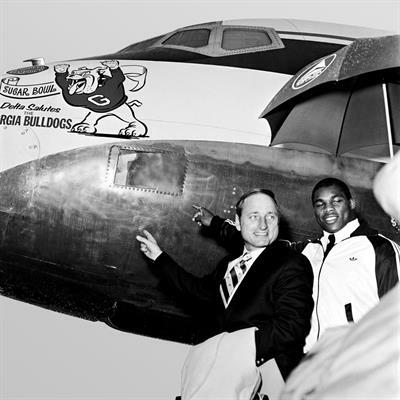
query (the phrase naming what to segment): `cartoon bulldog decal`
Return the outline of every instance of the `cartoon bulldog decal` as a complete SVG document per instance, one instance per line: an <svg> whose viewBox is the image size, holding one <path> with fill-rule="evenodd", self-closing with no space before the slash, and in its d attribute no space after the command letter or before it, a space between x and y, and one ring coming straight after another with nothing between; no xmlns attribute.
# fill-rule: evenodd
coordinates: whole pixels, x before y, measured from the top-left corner
<svg viewBox="0 0 400 400"><path fill-rule="evenodd" d="M85 134L96 134L97 130L97 126L100 120L107 117L115 117L127 124L119 130L118 135L130 138L147 137L147 126L136 118L131 106L140 106L142 102L135 100L128 102L128 97L125 92L123 83L127 76L136 86L130 91L136 91L143 87L145 81L146 69L141 66L127 66L128 71L125 75L121 69L117 60L109 60L101 62L101 66L90 68L83 66L69 72L70 64L58 64L54 66L56 83L61 89L64 100L71 106L82 107L86 108L90 110L83 120L73 125L70 131ZM140 68L140 74L136 69L129 74L129 68Z"/></svg>

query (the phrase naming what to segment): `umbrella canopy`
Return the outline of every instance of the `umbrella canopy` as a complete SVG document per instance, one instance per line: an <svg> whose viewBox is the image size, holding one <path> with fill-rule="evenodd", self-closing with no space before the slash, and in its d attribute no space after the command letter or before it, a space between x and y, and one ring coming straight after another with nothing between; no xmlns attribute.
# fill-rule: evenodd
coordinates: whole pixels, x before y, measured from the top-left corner
<svg viewBox="0 0 400 400"><path fill-rule="evenodd" d="M312 63L297 73L278 93L268 105L260 116L269 120L272 136L271 145L287 143L316 147L326 152L337 155L356 152L360 149L371 148L373 156L386 156L389 148L394 144L400 145L400 35L358 40L336 52Z"/></svg>

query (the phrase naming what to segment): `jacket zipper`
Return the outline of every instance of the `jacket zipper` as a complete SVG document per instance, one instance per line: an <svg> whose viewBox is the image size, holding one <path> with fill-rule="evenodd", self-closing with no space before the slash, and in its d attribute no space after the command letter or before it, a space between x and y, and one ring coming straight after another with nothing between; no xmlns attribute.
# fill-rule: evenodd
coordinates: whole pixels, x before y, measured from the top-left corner
<svg viewBox="0 0 400 400"><path fill-rule="evenodd" d="M323 257L322 263L319 270L318 277L317 292L316 309L317 327L318 327L317 332L317 340L319 339L320 333L320 322L318 312L318 307L320 291L320 278L322 269L324 265L325 260L328 255L327 253L327 255ZM321 242L319 240L319 243L322 248L322 249L324 253L324 250Z"/></svg>

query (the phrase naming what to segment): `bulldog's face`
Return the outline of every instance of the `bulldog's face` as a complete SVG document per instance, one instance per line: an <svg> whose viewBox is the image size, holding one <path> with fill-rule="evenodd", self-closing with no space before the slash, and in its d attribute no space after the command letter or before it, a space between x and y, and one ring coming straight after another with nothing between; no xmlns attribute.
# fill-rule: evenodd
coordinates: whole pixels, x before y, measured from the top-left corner
<svg viewBox="0 0 400 400"><path fill-rule="evenodd" d="M87 94L95 92L99 85L100 77L105 72L104 68L100 67L90 69L86 67L81 67L76 70L71 71L71 72L66 79L70 81L70 85L68 86L69 94L80 94L84 93Z"/></svg>

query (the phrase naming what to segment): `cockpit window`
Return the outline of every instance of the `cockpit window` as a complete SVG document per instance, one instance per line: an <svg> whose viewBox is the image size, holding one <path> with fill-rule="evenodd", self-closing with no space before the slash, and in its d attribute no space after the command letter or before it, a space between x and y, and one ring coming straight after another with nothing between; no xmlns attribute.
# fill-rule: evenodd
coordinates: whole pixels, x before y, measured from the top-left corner
<svg viewBox="0 0 400 400"><path fill-rule="evenodd" d="M186 30L177 32L167 39L162 42L162 44L167 45L172 45L190 47L197 48L207 46L209 41L210 33L210 29L195 29L191 30Z"/></svg>
<svg viewBox="0 0 400 400"><path fill-rule="evenodd" d="M186 156L182 153L160 150L151 151L122 146L113 146L110 150L108 168L108 180L112 186L123 188L140 190L157 192L157 193L173 195L182 195L187 163Z"/></svg>
<svg viewBox="0 0 400 400"><path fill-rule="evenodd" d="M136 43L130 45L119 51L119 53L125 54L126 53L130 53L139 52L145 50L146 50L156 43L160 41L160 39L164 36L159 36L149 39Z"/></svg>
<svg viewBox="0 0 400 400"><path fill-rule="evenodd" d="M274 29L265 27L249 26L225 25L218 23L214 23L207 26L195 29L190 29L186 28L175 32L155 46L178 49L199 53L211 57L217 57L265 51L277 49L285 47L283 43Z"/></svg>
<svg viewBox="0 0 400 400"><path fill-rule="evenodd" d="M281 49L285 47L277 32L272 28L262 26L234 25L226 25L219 21L182 28L162 36L128 46L115 55L118 59L118 53L126 56L130 55L134 58L139 53L140 59L158 60L169 61L190 60L194 53L208 57L222 57L241 54L263 52L271 50ZM194 57L195 60L201 57ZM184 53L188 51L190 55Z"/></svg>
<svg viewBox="0 0 400 400"><path fill-rule="evenodd" d="M222 40L221 47L226 50L235 50L258 47L271 45L272 41L270 37L266 31L256 30L247 30L230 28L224 30Z"/></svg>

